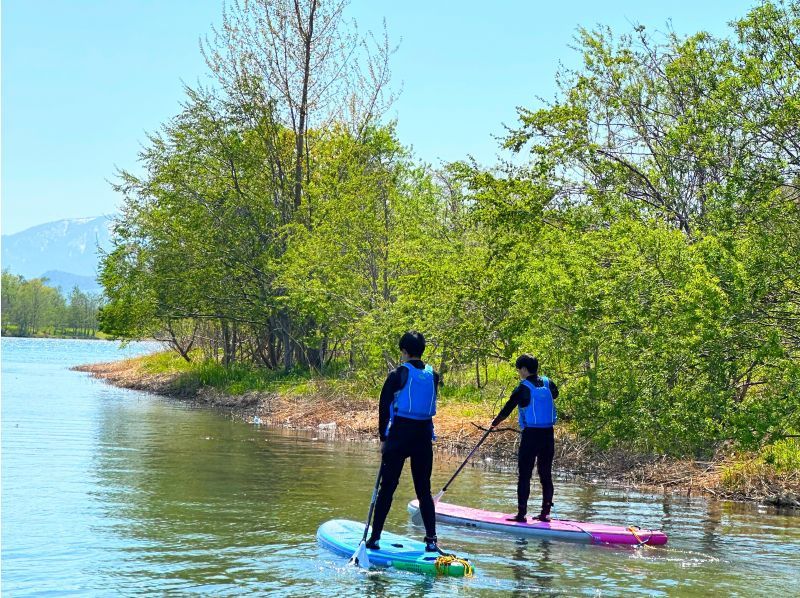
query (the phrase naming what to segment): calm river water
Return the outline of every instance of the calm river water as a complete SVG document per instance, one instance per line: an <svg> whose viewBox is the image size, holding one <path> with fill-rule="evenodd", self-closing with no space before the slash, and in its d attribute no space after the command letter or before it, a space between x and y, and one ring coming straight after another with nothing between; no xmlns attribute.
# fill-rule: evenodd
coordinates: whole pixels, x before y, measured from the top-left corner
<svg viewBox="0 0 800 598"><path fill-rule="evenodd" d="M294 596L536 595L775 596L800 595L800 515L760 506L632 492L590 483L556 482L558 516L602 522L629 523L664 529L671 539L666 548L615 548L533 540L524 543L504 536L440 525L441 546L470 557L478 570L473 579L434 578L391 570L364 571L345 566L345 560L318 548L314 535L319 524L331 518L365 519L378 459L375 445L328 441L316 436L260 427L144 393L118 389L67 368L76 364L112 360L153 350L153 345L131 345L122 351L116 343L97 341L2 339L2 593L7 596L164 594L237 595L248 593ZM450 502L508 511L514 509L514 474L468 467L447 493ZM420 538L423 532L411 524L404 505L414 494L406 471L386 527L391 531ZM434 471L434 488L442 485L458 463L438 460Z"/></svg>

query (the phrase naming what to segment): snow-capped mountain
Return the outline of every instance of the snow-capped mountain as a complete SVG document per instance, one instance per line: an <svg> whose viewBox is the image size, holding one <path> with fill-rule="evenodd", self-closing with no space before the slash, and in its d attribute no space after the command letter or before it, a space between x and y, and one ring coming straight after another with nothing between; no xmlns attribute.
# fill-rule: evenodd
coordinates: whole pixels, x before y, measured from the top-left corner
<svg viewBox="0 0 800 598"><path fill-rule="evenodd" d="M2 269L21 275L28 279L39 277L56 270L65 275L75 275L92 279L96 276L99 262L99 249L107 250L111 247L110 234L111 217L102 216L98 217L60 220L36 226L14 234L2 235Z"/></svg>

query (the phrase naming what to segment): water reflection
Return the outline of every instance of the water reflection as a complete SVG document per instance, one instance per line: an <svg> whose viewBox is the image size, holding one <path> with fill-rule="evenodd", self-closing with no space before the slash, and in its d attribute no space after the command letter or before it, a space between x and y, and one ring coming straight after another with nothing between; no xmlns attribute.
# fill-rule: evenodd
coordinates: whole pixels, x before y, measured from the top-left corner
<svg viewBox="0 0 800 598"><path fill-rule="evenodd" d="M592 521L598 513L594 505L597 501L599 496L598 488L593 484L588 484L579 490L575 498L575 519L581 521Z"/></svg>
<svg viewBox="0 0 800 598"><path fill-rule="evenodd" d="M517 539L513 553L513 561L509 568L516 582L513 594L517 596L523 596L530 595L532 588L530 582L534 582L537 595L548 596L556 596L560 593L552 586L557 573L551 559L551 542L546 540L530 543L524 539Z"/></svg>
<svg viewBox="0 0 800 598"><path fill-rule="evenodd" d="M382 596L517 595L633 594L637 595L792 594L800 564L800 520L795 513L707 499L643 493L562 479L557 482L558 515L569 518L664 528L671 541L665 548L604 547L529 539L521 542L510 536L443 525L438 529L443 548L471 558L478 572L474 579L432 578L406 572L357 570L316 545L315 532L321 522L333 518L364 520L379 457L374 445L319 440L314 435L249 425L215 413L139 393L118 390L67 369L72 363L115 359L115 352L100 345L22 343L8 351L3 339L3 379L16 382L3 385L2 459L2 581L5 594L75 591L82 594L189 593L224 595L256 594L345 596L354 594ZM515 473L512 468L466 468L446 496L446 501L507 512L515 508ZM407 471L396 493L386 529L420 538L424 532L412 524L403 506L415 494ZM436 459L433 487L441 487L458 463Z"/></svg>
<svg viewBox="0 0 800 598"><path fill-rule="evenodd" d="M700 544L702 550L713 555L716 551L720 537L719 532L722 520L722 510L719 502L712 501L707 504L704 515L701 521L702 529L702 534Z"/></svg>

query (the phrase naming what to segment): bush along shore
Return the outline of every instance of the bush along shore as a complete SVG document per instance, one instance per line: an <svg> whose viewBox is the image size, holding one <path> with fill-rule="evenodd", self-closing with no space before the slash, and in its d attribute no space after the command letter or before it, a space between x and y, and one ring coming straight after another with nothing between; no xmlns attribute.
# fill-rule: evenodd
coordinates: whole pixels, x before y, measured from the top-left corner
<svg viewBox="0 0 800 598"><path fill-rule="evenodd" d="M390 40L361 36L338 3L322 0L302 10L283 2L234 3L203 47L211 84L188 88L180 110L149 136L135 169L119 171L115 187L122 197L111 249L103 255L98 277L106 298L97 320L103 332L121 339L162 338L180 357L153 358L143 370L113 374L122 382L236 408L279 425L333 428L342 436L375 438L377 387L397 356L397 341L406 330L419 329L427 338L425 357L443 376L438 430L440 447L458 452L474 443L515 384L512 360L525 351L540 356L543 372L559 384L558 468L627 483L796 505L800 457L800 169L797 68L800 63L800 0L765 1L732 22L727 35L658 33L640 25L619 33L604 27L577 31L575 66L558 73L553 98L518 107L518 119L502 131L495 164L483 164L468 156L434 167L419 159L391 121ZM512 429L493 435L485 454L512 460L518 437ZM287 23L283 35L263 38L264 23ZM299 50L284 62L286 42Z"/></svg>
<svg viewBox="0 0 800 598"><path fill-rule="evenodd" d="M243 419L287 428L313 430L326 437L358 441L377 441L377 397L380 389L373 383L340 376L323 376L306 373L272 374L243 369L226 368L213 361L187 363L174 353L160 353L116 362L84 365L73 368L120 387L139 390L224 410ZM723 445L707 460L701 460L642 454L622 448L602 449L576 435L567 424L557 424L555 469L559 473L590 479L603 479L615 485L682 494L688 496L703 494L724 499L759 502L784 507L800 508L800 439L788 438L773 444L761 452L736 452ZM507 396L512 383L492 393L442 387L439 411L435 419L438 453L462 459L473 448ZM513 415L486 439L474 462L512 467L515 463L519 436Z"/></svg>

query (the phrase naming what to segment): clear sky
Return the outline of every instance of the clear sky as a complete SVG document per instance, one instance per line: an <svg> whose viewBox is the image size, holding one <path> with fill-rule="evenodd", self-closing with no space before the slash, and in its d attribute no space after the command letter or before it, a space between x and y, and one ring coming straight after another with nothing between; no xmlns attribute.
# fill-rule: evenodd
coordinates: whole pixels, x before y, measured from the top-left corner
<svg viewBox="0 0 800 598"><path fill-rule="evenodd" d="M2 232L8 234L51 220L113 213L121 202L108 185L117 167L136 170L137 154L147 135L179 110L183 81L194 84L207 70L198 48L198 39L220 20L223 0L2 0ZM493 162L504 123L514 124L516 105L537 106L536 96L552 97L558 64L577 65L577 54L570 48L577 26L610 25L615 32L629 31L634 23L664 32L668 20L679 34L703 30L727 36L727 22L744 14L757 0L680 0L649 2L641 0L481 0L352 0L347 13L358 21L360 30L379 31L385 16L390 37L401 44L393 60L393 81L404 90L389 115L397 119L399 136L421 160L435 164L472 155L484 164Z"/></svg>

